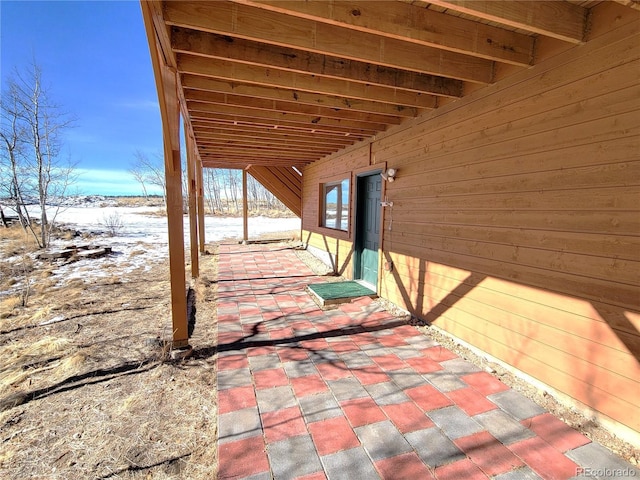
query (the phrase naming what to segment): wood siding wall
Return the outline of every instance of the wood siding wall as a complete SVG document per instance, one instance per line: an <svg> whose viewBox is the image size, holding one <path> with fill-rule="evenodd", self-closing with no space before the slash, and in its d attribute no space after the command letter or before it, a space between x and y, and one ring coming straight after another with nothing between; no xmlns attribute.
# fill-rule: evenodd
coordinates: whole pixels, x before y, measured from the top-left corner
<svg viewBox="0 0 640 480"><path fill-rule="evenodd" d="M349 277L352 233L339 238L318 227L319 184L326 173L349 172L383 162L399 171L395 182L387 184L388 199L394 202L393 210L385 209L382 257L395 263L392 272L381 272L380 295L627 427L640 433L640 219L638 185L640 178L640 35L637 21L618 26L607 33L439 109L364 146L306 167L303 178L303 240L320 249L342 249L338 267Z"/></svg>

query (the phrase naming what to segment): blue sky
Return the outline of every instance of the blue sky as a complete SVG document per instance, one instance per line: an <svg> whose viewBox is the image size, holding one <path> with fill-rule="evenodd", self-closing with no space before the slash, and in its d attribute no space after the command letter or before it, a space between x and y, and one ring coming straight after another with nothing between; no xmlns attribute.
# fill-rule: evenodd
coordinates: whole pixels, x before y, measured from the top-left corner
<svg viewBox="0 0 640 480"><path fill-rule="evenodd" d="M77 166L80 176L76 186L84 194L117 194L134 195L141 194L141 189L127 172L134 160L134 153L138 150L150 156L162 153L162 131L153 71L139 1L14 1L0 0L0 71L3 87L8 76L16 69L24 71L34 57L42 69L43 81L54 101L76 119L74 127L66 132L65 152Z"/></svg>

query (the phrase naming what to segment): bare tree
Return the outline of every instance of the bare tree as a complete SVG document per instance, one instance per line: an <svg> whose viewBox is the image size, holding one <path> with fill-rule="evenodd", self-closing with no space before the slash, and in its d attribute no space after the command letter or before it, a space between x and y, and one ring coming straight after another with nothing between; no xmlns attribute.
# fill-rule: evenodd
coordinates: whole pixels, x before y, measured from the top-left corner
<svg viewBox="0 0 640 480"><path fill-rule="evenodd" d="M147 199L148 195L146 187L146 183L147 179L146 177L146 173L136 162L128 171L141 186L143 193L144 198Z"/></svg>
<svg viewBox="0 0 640 480"><path fill-rule="evenodd" d="M10 200L23 228L30 224L30 219L23 198L23 183L24 149L27 136L27 132L21 122L22 118L17 89L15 83L9 82L8 87L1 100L0 134L2 154L0 162L0 185L4 194Z"/></svg>
<svg viewBox="0 0 640 480"><path fill-rule="evenodd" d="M143 187L146 196L146 189L145 185L151 185L156 187L162 191L163 199L166 206L166 187L164 167L164 161L161 155L157 154L151 158L144 153L138 150L134 154L135 159L129 171ZM132 173L135 171L139 178Z"/></svg>
<svg viewBox="0 0 640 480"><path fill-rule="evenodd" d="M71 125L72 120L59 111L59 107L51 102L42 80L42 72L38 64L34 61L23 73L17 71L8 82L9 101L3 107L3 114L13 121L3 131L3 147L7 154L12 180L10 189L18 210L26 211L24 197L31 193L37 199L40 209L41 234L36 235L26 213L21 218L24 227L31 230L41 248L48 245L55 215L50 219L47 212L47 207L50 199L63 197L74 179L74 166L69 162L64 162L59 158L62 144L61 133Z"/></svg>

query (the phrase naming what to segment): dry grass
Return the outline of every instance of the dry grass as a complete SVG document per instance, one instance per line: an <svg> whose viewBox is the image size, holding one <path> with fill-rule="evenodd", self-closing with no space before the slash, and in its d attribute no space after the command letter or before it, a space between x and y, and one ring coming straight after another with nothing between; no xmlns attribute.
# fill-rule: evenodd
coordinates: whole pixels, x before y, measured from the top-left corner
<svg viewBox="0 0 640 480"><path fill-rule="evenodd" d="M20 295L6 295L0 302L0 357L0 478L84 479L89 478L215 479L217 469L216 440L217 401L215 383L215 305L214 300L215 254L202 257L201 271L204 282L198 282L197 327L192 341L199 348L194 357L181 362L168 361L166 350L158 339L169 337L171 329L167 262L156 264L147 272L138 270L127 278L116 276L78 278L61 282L49 265L34 262L31 277L38 280L27 306L22 306ZM9 283L3 276L2 289ZM4 264L3 271L14 272Z"/></svg>

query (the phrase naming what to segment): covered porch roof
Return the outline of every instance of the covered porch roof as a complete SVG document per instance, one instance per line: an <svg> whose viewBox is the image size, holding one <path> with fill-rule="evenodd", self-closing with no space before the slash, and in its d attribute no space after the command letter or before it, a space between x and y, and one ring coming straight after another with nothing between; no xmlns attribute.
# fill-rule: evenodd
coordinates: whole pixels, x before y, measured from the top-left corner
<svg viewBox="0 0 640 480"><path fill-rule="evenodd" d="M589 10L603 2L588 0L528 1L454 0L346 1L338 0L294 1L263 0L185 1L141 0L141 6L154 69L163 124L170 241L174 326L177 314L179 327L174 328L174 342L186 344L184 245L182 238L182 202L180 156L180 120L185 130L188 165L192 244L192 274L197 277L197 253L193 246L204 241L198 232L195 212L202 213L202 168L236 168L252 175L297 214L301 215L303 167L360 142L369 142L387 130L408 125L423 114L483 88L498 88L493 84L559 52L583 43L589 30ZM622 4L638 8L636 0L618 0Z"/></svg>
<svg viewBox="0 0 640 480"><path fill-rule="evenodd" d="M588 26L589 9L601 1L465 1L461 0L347 1L254 1L250 0L214 1L141 1L159 88L175 95L198 162L204 167L249 169L250 173L299 215L300 191L299 171L308 164L411 119L530 66L549 51L582 43Z"/></svg>

